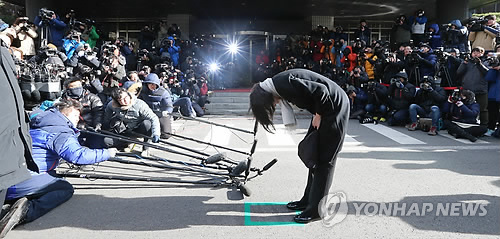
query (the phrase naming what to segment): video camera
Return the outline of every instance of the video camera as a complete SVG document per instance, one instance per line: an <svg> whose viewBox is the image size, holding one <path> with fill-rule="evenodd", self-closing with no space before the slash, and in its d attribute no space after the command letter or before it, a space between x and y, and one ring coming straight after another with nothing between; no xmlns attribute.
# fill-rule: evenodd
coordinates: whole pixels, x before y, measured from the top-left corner
<svg viewBox="0 0 500 239"><path fill-rule="evenodd" d="M51 20L54 15L55 15L55 12L51 10L49 10L45 8L41 8L39 11L39 16L41 17L42 21L47 21Z"/></svg>
<svg viewBox="0 0 500 239"><path fill-rule="evenodd" d="M467 21L469 25L472 25L469 27L469 31L473 32L477 32L485 30L484 29L484 23L485 25L488 21L489 20L483 17L473 17L467 20Z"/></svg>

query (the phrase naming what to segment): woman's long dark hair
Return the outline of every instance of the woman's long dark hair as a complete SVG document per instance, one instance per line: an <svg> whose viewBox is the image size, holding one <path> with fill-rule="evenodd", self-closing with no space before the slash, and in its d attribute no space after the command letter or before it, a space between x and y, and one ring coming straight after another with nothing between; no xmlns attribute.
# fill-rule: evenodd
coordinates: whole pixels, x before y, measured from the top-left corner
<svg viewBox="0 0 500 239"><path fill-rule="evenodd" d="M273 123L273 117L275 110L275 106L274 102L275 100L272 93L266 92L263 88L258 85L260 84L255 84L252 89L250 95L250 106L254 116L256 119L263 127L266 131L270 132L275 129Z"/></svg>

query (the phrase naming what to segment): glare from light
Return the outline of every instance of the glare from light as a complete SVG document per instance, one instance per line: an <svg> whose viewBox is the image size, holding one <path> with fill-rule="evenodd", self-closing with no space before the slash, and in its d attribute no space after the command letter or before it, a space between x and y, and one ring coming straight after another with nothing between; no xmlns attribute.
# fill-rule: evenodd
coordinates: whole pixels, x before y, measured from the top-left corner
<svg viewBox="0 0 500 239"><path fill-rule="evenodd" d="M229 44L228 48L230 53L233 54L237 54L239 50L237 43L233 43Z"/></svg>
<svg viewBox="0 0 500 239"><path fill-rule="evenodd" d="M219 70L220 68L218 64L216 63L212 63L210 64L209 65L209 69L211 72L215 72Z"/></svg>

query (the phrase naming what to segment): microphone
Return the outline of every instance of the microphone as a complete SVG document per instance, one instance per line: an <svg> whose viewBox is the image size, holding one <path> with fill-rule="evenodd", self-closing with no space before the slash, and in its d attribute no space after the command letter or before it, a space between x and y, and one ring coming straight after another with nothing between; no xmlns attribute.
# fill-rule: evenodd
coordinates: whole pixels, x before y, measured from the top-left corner
<svg viewBox="0 0 500 239"><path fill-rule="evenodd" d="M246 158L245 160L239 162L238 165L233 168L230 174L232 176L237 176L246 171L247 167L248 167Z"/></svg>
<svg viewBox="0 0 500 239"><path fill-rule="evenodd" d="M225 159L226 155L222 153L218 153L216 154L215 154L211 156L210 156L204 160L204 163L207 164L211 164L216 163L220 161Z"/></svg>
<svg viewBox="0 0 500 239"><path fill-rule="evenodd" d="M275 158L263 167L262 171L266 171L270 168L275 164L276 164L278 160L276 159L278 158Z"/></svg>

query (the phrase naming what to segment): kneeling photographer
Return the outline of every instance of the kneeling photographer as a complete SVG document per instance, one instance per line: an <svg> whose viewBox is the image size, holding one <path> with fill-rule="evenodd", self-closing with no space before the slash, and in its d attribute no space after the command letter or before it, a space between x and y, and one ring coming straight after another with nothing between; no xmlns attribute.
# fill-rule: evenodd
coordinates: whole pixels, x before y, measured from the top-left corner
<svg viewBox="0 0 500 239"><path fill-rule="evenodd" d="M143 83L144 85L139 97L141 99L148 104L148 105L158 117L160 122L161 132L160 137L166 139L170 137L169 133L172 133L171 118L171 114L173 110L173 106L171 97L169 91L162 87L160 79L156 73L150 73L146 78Z"/></svg>
<svg viewBox="0 0 500 239"><path fill-rule="evenodd" d="M449 98L443 107L443 120L445 129L447 129L449 134L454 136L456 138L465 138L473 142L477 141L477 137L482 136L487 130L487 126L477 125L477 118L480 108L479 104L475 100L475 94L469 90L464 90L460 91L457 88Z"/></svg>
<svg viewBox="0 0 500 239"><path fill-rule="evenodd" d="M429 135L436 135L437 133L440 116L440 106L446 99L446 94L443 88L434 84L434 78L426 75L420 85L420 89L416 92L415 103L410 105L409 112L411 123L407 130L413 131L417 129L418 125L417 116L424 117L430 117L432 120L432 124L428 132Z"/></svg>
<svg viewBox="0 0 500 239"><path fill-rule="evenodd" d="M357 118L357 116L361 116L365 114L364 108L365 108L367 96L364 88L366 83L368 82L368 76L361 66L356 66L352 72L351 72L349 77L347 89L347 93L350 99L351 107L351 118Z"/></svg>
<svg viewBox="0 0 500 239"><path fill-rule="evenodd" d="M405 125L409 120L409 107L414 98L416 89L414 85L408 82L408 75L404 72L398 72L391 81L391 85L389 87L389 98L390 114L389 112L387 123L392 126L397 125Z"/></svg>
<svg viewBox="0 0 500 239"><path fill-rule="evenodd" d="M365 90L366 88L367 102L365 109L366 113L365 117L372 117L372 119L377 121L384 122L386 121L387 106L388 92L387 87L375 81L369 81L366 85Z"/></svg>

